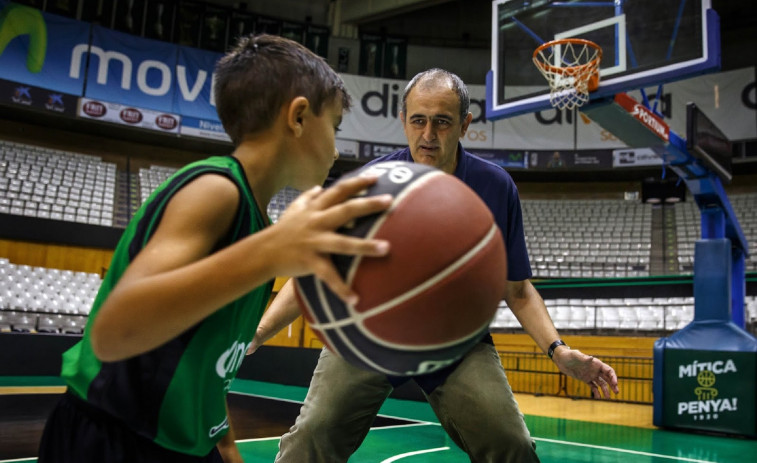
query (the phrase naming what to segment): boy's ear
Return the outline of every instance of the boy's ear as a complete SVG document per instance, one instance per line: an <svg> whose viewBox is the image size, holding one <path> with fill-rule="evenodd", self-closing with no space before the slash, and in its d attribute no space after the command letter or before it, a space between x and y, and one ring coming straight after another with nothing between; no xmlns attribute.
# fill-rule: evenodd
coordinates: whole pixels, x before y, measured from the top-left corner
<svg viewBox="0 0 757 463"><path fill-rule="evenodd" d="M308 99L302 96L298 96L290 102L287 113L287 124L297 137L301 136L304 130L303 125L304 118L310 108Z"/></svg>

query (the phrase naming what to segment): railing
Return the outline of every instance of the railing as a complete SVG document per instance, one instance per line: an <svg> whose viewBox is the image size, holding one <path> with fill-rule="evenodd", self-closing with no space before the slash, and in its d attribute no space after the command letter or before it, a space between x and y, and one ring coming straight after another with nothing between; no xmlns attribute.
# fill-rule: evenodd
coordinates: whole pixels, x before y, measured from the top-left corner
<svg viewBox="0 0 757 463"><path fill-rule="evenodd" d="M509 382L514 392L541 395L562 396L572 398L591 398L591 391L589 385L561 373L553 362L542 353L498 351L501 361L506 371ZM621 402L651 404L653 400L652 393L653 359L646 357L611 357L603 356L602 361L613 367L618 377L620 393L614 399Z"/></svg>

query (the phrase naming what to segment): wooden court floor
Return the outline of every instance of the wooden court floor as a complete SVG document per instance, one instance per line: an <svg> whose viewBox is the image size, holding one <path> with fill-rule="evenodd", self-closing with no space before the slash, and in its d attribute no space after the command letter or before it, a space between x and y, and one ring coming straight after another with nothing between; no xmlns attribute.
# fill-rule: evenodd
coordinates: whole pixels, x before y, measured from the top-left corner
<svg viewBox="0 0 757 463"><path fill-rule="evenodd" d="M634 463L692 462L697 463L729 463L757 461L757 440L656 429L652 424L652 406L602 401L541 397L520 394L517 398L532 434L537 443L537 452L543 463L607 463L611 462ZM363 444L351 459L349 463L438 463L467 462L467 458L445 434L427 403L389 399L382 408L380 416ZM240 449L247 463L271 462L276 454L279 436L287 430L295 418L306 392L306 388L236 379L229 397L230 409ZM0 377L0 462L35 462L36 446L47 414L63 390L59 378L37 377Z"/></svg>

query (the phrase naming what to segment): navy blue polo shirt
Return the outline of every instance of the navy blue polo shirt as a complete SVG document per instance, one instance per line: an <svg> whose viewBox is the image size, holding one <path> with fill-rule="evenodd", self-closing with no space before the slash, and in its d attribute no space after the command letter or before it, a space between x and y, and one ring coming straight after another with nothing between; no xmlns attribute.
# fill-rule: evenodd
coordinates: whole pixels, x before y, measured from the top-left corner
<svg viewBox="0 0 757 463"><path fill-rule="evenodd" d="M495 164L480 158L464 150L458 142L458 161L454 175L474 190L490 209L502 234L507 251L508 281L521 281L531 278L532 272L526 246L523 226L522 211L517 188L511 176L503 169ZM456 368L459 361L449 366L429 374L414 377L415 382L428 394L444 381L449 374ZM386 161L402 161L413 162L409 147L370 161L368 165ZM406 377L397 377L387 377L395 388L408 380ZM487 332L481 341L493 345L491 334Z"/></svg>
<svg viewBox="0 0 757 463"><path fill-rule="evenodd" d="M491 211L503 236L507 252L508 274L508 281L522 281L532 277L532 272L526 246L522 216L522 211L517 188L511 176L503 169L495 164L480 158L466 151L458 143L458 150L460 154L454 175L473 189L487 205ZM368 165L385 161L403 161L414 162L411 156L409 147L370 161Z"/></svg>

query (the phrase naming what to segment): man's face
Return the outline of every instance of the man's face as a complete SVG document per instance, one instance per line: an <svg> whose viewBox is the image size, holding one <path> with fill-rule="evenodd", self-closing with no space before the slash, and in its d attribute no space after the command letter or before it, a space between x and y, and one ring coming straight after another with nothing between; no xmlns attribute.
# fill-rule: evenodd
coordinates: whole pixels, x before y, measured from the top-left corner
<svg viewBox="0 0 757 463"><path fill-rule="evenodd" d="M453 173L457 164L457 150L459 139L464 136L472 118L470 112L463 121L460 117L460 102L457 94L448 82L444 81L433 85L429 82L419 82L409 93L406 100L406 106L407 114L401 113L401 118L413 160L418 163L436 167L448 173Z"/></svg>

